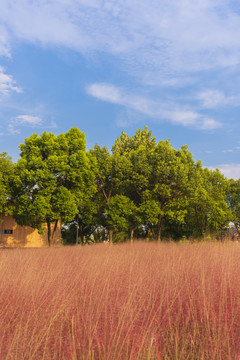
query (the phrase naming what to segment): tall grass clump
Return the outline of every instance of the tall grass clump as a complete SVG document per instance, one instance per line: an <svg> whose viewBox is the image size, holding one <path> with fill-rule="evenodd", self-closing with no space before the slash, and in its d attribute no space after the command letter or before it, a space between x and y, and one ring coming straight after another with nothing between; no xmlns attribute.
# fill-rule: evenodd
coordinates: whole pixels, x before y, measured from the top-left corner
<svg viewBox="0 0 240 360"><path fill-rule="evenodd" d="M0 359L92 359L124 360L131 359L185 359L240 359L240 279L239 275L240 247L236 244L171 244L135 243L113 246L103 245L49 249L17 249L0 251Z"/></svg>

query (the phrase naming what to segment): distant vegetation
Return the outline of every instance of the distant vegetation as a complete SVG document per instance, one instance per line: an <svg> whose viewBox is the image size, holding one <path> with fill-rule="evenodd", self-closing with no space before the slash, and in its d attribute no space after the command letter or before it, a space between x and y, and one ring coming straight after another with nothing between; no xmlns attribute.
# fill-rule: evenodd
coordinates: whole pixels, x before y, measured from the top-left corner
<svg viewBox="0 0 240 360"><path fill-rule="evenodd" d="M223 236L228 229L229 222L233 222L239 234L240 212L240 180L227 180L220 171L203 168L200 161L195 162L186 145L174 150L169 140L157 142L146 126L143 130L138 129L134 136L129 136L124 132L115 142L111 151L98 145L87 151L85 136L78 128L72 128L67 133L56 136L52 133L33 134L20 145L20 157L15 165L5 152L0 155L0 213L11 214L20 225L28 225L43 231L43 224L47 224L49 245L54 243L55 233L50 224L54 223L56 228L60 219L63 225L63 242L70 243L100 242L106 240L117 242L135 238L158 239L206 238L208 236Z"/></svg>
<svg viewBox="0 0 240 360"><path fill-rule="evenodd" d="M176 359L180 360L203 359L216 360L239 359L240 351L240 308L239 295L240 291L239 274L240 254L237 243L208 243L189 245L146 243L139 242L132 244L126 244L115 246L98 245L94 246L45 249L25 249L1 250L0 267L1 274L0 293L0 359L30 359L34 360L47 359L105 360Z"/></svg>

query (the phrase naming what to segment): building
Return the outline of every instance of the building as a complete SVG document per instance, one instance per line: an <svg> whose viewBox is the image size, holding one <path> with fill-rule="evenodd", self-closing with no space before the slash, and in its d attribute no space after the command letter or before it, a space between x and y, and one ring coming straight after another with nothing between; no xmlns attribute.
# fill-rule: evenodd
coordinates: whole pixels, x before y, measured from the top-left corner
<svg viewBox="0 0 240 360"><path fill-rule="evenodd" d="M28 226L22 226L18 225L12 216L8 215L9 216L0 215L0 247L47 247L48 243L47 230L45 231L44 235L40 235L37 229L32 228ZM59 221L56 231L55 238L55 243L56 245L61 243L61 226Z"/></svg>

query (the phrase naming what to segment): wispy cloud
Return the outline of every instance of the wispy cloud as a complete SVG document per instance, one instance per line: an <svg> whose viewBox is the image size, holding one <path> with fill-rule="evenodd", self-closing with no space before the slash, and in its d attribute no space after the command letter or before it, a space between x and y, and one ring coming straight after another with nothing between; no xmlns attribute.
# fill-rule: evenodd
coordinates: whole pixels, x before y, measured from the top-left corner
<svg viewBox="0 0 240 360"><path fill-rule="evenodd" d="M197 96L197 99L201 101L202 103L202 107L208 109L227 106L235 106L240 107L240 95L230 95L226 96L223 91L215 90L209 90L211 89L200 92Z"/></svg>
<svg viewBox="0 0 240 360"><path fill-rule="evenodd" d="M15 120L16 124L27 125L34 126L43 124L42 123L42 118L38 116L26 115L18 115Z"/></svg>
<svg viewBox="0 0 240 360"><path fill-rule="evenodd" d="M108 84L93 84L88 87L88 93L102 100L117 104L159 120L203 130L211 130L221 127L221 122L209 115L204 115L203 110L209 110L228 105L239 106L240 96L232 95L235 90L210 88L210 84L206 84L206 90L202 86L203 77L207 81L214 77L213 84L223 81L224 74L228 72L230 78L235 80L240 62L240 12L235 1L193 0L124 0L59 0L43 1L21 0L15 1L1 0L0 23L0 55L10 56L11 45L17 40L49 47L72 49L88 57L107 55L119 70L125 72L152 91L152 96L130 95L134 92L122 90ZM0 67L0 95L21 91L11 75L7 75ZM174 89L182 87L187 93L189 84L194 85L195 98L188 101L182 100L174 93L169 94L168 98L155 93L164 93L164 89ZM190 105L197 100L198 106Z"/></svg>
<svg viewBox="0 0 240 360"><path fill-rule="evenodd" d="M4 68L0 66L0 96L3 95L7 95L11 92L16 92L20 93L21 92L21 88L16 85L16 82L11 75L6 74L5 70Z"/></svg>
<svg viewBox="0 0 240 360"><path fill-rule="evenodd" d="M83 0L65 0L39 1L21 0L17 1L1 0L1 7L0 20L9 35L32 42L37 42L47 45L62 45L84 53L91 51L102 51L113 54L125 61L125 65L136 66L147 69L144 75L152 73L170 73L192 72L238 65L240 61L240 14L233 1L226 2L222 1L208 0L201 1L181 0L142 1L134 0L119 1Z"/></svg>
<svg viewBox="0 0 240 360"><path fill-rule="evenodd" d="M198 94L197 98L202 101L202 106L205 108L214 108L220 105L221 105L225 104L226 100L226 98L222 92L215 90L207 90Z"/></svg>
<svg viewBox="0 0 240 360"><path fill-rule="evenodd" d="M222 153L233 153L234 151L234 149L226 149L222 150Z"/></svg>
<svg viewBox="0 0 240 360"><path fill-rule="evenodd" d="M11 121L8 125L8 132L11 136L12 135L20 134L20 129L16 127L16 125L12 122Z"/></svg>
<svg viewBox="0 0 240 360"><path fill-rule="evenodd" d="M234 163L236 164L221 164L217 166L213 167L214 166L209 167L210 169L214 169L218 168L226 177L230 179L231 178L235 179L235 180L240 178L240 164L238 163Z"/></svg>
<svg viewBox="0 0 240 360"><path fill-rule="evenodd" d="M114 103L127 104L128 100L128 99L123 96L122 96L121 92L117 87L110 84L102 83L96 83L89 85L86 89L88 94L93 96L101 100L110 102Z"/></svg>
<svg viewBox="0 0 240 360"><path fill-rule="evenodd" d="M140 96L132 95L113 85L104 83L96 83L89 85L86 89L87 93L92 96L101 100L121 105L125 107L163 121L169 121L176 124L193 127L205 130L210 130L215 129L221 126L221 123L213 119L204 116L198 112L187 108L181 107L175 104L171 103L168 104L160 100L150 100L147 98Z"/></svg>
<svg viewBox="0 0 240 360"><path fill-rule="evenodd" d="M42 118L38 116L28 115L19 115L10 121L8 125L8 132L13 135L15 134L19 134L21 131L21 127L24 126L32 127L33 128L41 126L43 123L43 122Z"/></svg>
<svg viewBox="0 0 240 360"><path fill-rule="evenodd" d="M7 31L5 27L0 24L0 56L3 56L10 57L10 51L9 36Z"/></svg>

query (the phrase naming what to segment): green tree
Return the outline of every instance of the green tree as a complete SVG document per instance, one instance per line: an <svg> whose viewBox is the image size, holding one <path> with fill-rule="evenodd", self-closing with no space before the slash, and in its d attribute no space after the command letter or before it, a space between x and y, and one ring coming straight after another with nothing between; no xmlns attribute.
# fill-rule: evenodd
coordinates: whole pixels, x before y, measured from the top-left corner
<svg viewBox="0 0 240 360"><path fill-rule="evenodd" d="M78 128L72 128L67 133L56 136L52 133L43 132L40 136L34 134L25 140L25 143L20 145L20 158L16 164L14 176L11 181L12 195L12 199L14 203L14 209L13 216L20 225L28 225L38 229L41 233L43 230L43 224L47 223L48 238L49 246L54 244L55 232L60 218L63 222L72 220L78 212L78 206L89 198L94 191L95 187L94 182L94 161L87 156L86 151L86 145L84 133L80 132Z"/></svg>
<svg viewBox="0 0 240 360"><path fill-rule="evenodd" d="M159 209L156 215L158 217L157 226L157 238L160 242L164 221L168 221L178 223L182 223L185 221L186 211L188 200L189 180L194 163L191 153L188 150L186 146L184 146L180 149L176 150L171 146L169 140L165 141L160 141L155 148L150 160L152 165L151 167L150 188L152 199L157 202Z"/></svg>
<svg viewBox="0 0 240 360"><path fill-rule="evenodd" d="M10 156L8 156L6 152L2 152L4 153L0 153L0 213L6 215L10 213L11 213L12 209L10 199L10 189L9 180L13 172L14 166L14 165Z"/></svg>
<svg viewBox="0 0 240 360"><path fill-rule="evenodd" d="M112 148L112 150L113 154L119 153L117 154L121 155L128 155L132 150L136 150L140 147L138 146L144 145L146 148L146 150L150 150L155 148L156 144L156 138L152 136L152 132L148 131L148 127L146 125L143 130L139 129L136 131L135 135L131 137L129 136L124 132L123 131L120 137L116 139L115 143Z"/></svg>
<svg viewBox="0 0 240 360"><path fill-rule="evenodd" d="M160 212L159 206L158 202L154 199L150 191L148 190L143 193L142 200L139 206L139 212L141 220L141 224L144 228L146 233L147 240L149 240L150 234L155 238L156 238L156 236L155 229L158 223L158 219Z"/></svg>
<svg viewBox="0 0 240 360"><path fill-rule="evenodd" d="M134 136L131 137L123 132L119 138L115 142L113 149L113 153L127 162L128 166L125 166L125 175L123 185L123 194L131 200L135 206L135 210L132 216L132 220L129 224L131 228L130 231L132 240L134 232L138 230L140 224L144 226L148 230L152 225L153 212L150 213L150 200L147 193L149 189L150 183L149 183L152 170L151 165L150 158L153 151L156 146L156 139L152 135L151 131L148 131L147 126L142 130L138 129ZM148 211L144 210L148 209Z"/></svg>
<svg viewBox="0 0 240 360"><path fill-rule="evenodd" d="M228 182L229 186L228 188L226 200L230 211L231 212L230 219L234 224L234 225L240 237L240 179L237 180L231 179Z"/></svg>
<svg viewBox="0 0 240 360"><path fill-rule="evenodd" d="M113 230L117 228L120 232L122 230L127 231L133 224L136 219L135 212L136 214L136 207L132 201L127 197L123 195L114 195L110 200L104 214L105 218L105 224L109 231L109 242L112 243L113 241ZM131 236L131 240L133 240L132 238Z"/></svg>
<svg viewBox="0 0 240 360"><path fill-rule="evenodd" d="M99 213L100 219L99 223L104 223L108 229L109 237L109 241L112 242L112 236L114 228L116 228L112 222L106 223L105 215L109 208L112 197L114 197L117 195L124 195L124 183L126 180L130 171L131 171L130 166L131 165L129 161L125 156L122 156L118 153L113 153L112 155L106 147L100 147L99 145L95 145L94 149L91 149L90 152L91 156L96 159L97 165L97 170L95 180L98 192L98 197L97 202L100 203L101 210Z"/></svg>
<svg viewBox="0 0 240 360"><path fill-rule="evenodd" d="M94 236L97 229L102 226L101 220L101 204L99 203L99 199L98 194L95 194L87 200L78 205L78 212L73 220L69 222L65 222L62 231L62 237L65 244L69 243L70 244L83 244L95 241Z"/></svg>
<svg viewBox="0 0 240 360"><path fill-rule="evenodd" d="M188 222L190 227L192 226L196 230L196 234L200 234L204 239L207 233L215 232L224 228L228 223L230 219L230 213L227 206L226 200L228 185L227 180L219 170L210 170L207 168L202 168L200 162L194 169L190 184L191 192L189 195Z"/></svg>
<svg viewBox="0 0 240 360"><path fill-rule="evenodd" d="M100 220L101 218L101 203L99 197L97 193L95 193L92 197L78 206L79 213L76 215L74 223L76 224L77 234L80 238L80 242L83 244L85 242L90 240L90 239L94 234L98 227L102 225Z"/></svg>
<svg viewBox="0 0 240 360"><path fill-rule="evenodd" d="M188 193L188 181L194 162L191 154L185 146L178 150L171 147L169 140L156 143L156 139L152 136L150 131L146 127L142 130L138 129L134 137L130 137L124 133L116 140L113 151L129 159L131 166L131 171L125 183L125 195L129 197L138 208L138 212L142 220L141 222L147 233L147 237L150 230L154 237L160 240L163 226L166 220L176 222L183 223L185 218Z"/></svg>

